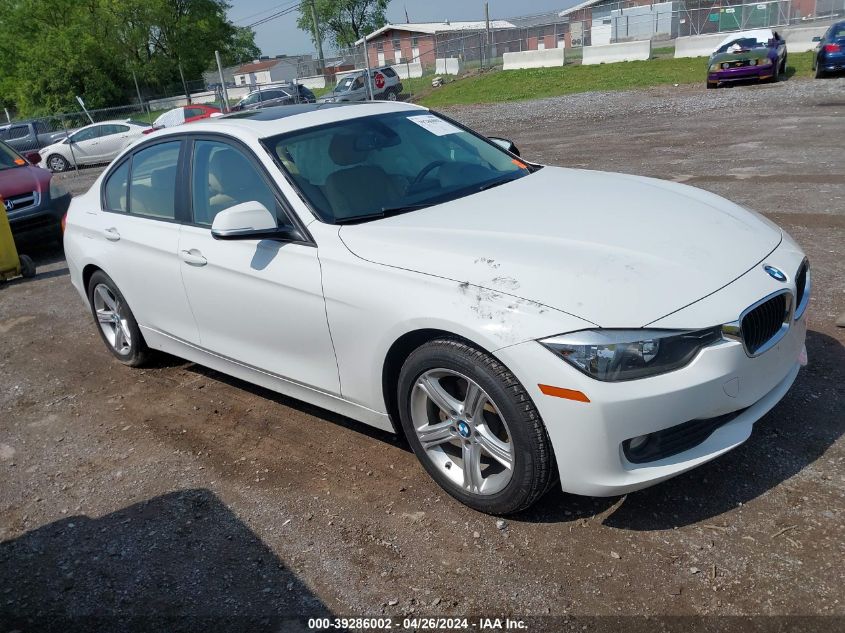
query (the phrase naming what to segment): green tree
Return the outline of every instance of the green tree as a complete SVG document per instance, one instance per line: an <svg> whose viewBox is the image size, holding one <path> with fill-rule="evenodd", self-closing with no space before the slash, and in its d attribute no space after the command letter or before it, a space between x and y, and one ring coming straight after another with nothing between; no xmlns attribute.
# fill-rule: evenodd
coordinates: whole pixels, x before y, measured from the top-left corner
<svg viewBox="0 0 845 633"><path fill-rule="evenodd" d="M374 30L378 29L386 23L385 12L390 0L311 0L314 4L322 38L327 38L337 48L347 48L353 46L355 42ZM297 27L309 33L314 41L313 17L309 0L305 0L300 6Z"/></svg>
<svg viewBox="0 0 845 633"><path fill-rule="evenodd" d="M125 104L135 97L133 71L148 96L177 93L181 83L180 66L187 81L201 78L202 73L213 64L216 48L230 60L253 58L259 53L251 30L236 27L228 21L226 14L229 5L222 0L5 0L0 0L0 73L0 89L3 105L13 105L21 115L38 115L78 109L75 96L82 96L90 108Z"/></svg>
<svg viewBox="0 0 845 633"><path fill-rule="evenodd" d="M245 27L236 27L233 36L224 48L220 50L221 56L221 60L224 66L231 66L241 64L259 58L261 54L260 48L256 45L254 40L255 34L252 29Z"/></svg>

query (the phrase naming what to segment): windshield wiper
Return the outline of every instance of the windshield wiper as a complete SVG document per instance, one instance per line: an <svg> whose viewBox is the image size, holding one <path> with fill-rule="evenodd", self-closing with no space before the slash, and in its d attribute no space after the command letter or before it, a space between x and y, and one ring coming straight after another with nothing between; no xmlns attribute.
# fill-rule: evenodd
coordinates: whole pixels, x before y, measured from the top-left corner
<svg viewBox="0 0 845 633"><path fill-rule="evenodd" d="M517 179L510 176L507 176L502 178L486 183L482 185L477 188L477 192L481 192L498 186Z"/></svg>
<svg viewBox="0 0 845 633"><path fill-rule="evenodd" d="M381 219L432 206L433 203L422 203L391 207L383 207L380 212L352 217L335 219L334 223L339 225L360 223L376 219Z"/></svg>

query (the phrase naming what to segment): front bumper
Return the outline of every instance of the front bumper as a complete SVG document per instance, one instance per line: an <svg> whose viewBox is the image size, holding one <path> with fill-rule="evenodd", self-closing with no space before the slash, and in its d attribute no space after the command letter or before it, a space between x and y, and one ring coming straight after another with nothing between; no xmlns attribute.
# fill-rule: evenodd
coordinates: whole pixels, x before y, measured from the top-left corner
<svg viewBox="0 0 845 633"><path fill-rule="evenodd" d="M741 342L725 340L705 348L688 366L676 371L645 379L614 383L598 381L580 373L536 342L531 341L498 350L496 355L515 372L531 395L545 423L556 456L563 489L568 492L594 496L612 496L640 489L677 475L713 459L742 443L751 435L753 425L785 395L798 373L806 332L806 314L791 324L788 332L772 349L754 358L747 357ZM741 411L738 415L715 429L698 444L671 456L644 463L632 463L625 457L624 444L626 440L673 427L694 420L709 419ZM581 391L591 400L587 403L543 395L537 385L542 383Z"/></svg>
<svg viewBox="0 0 845 633"><path fill-rule="evenodd" d="M19 240L28 240L43 236L50 237L58 237L62 218L67 211L71 200L71 194L52 199L47 195L43 195L41 203L34 207L17 211L9 212L9 221L14 237Z"/></svg>
<svg viewBox="0 0 845 633"><path fill-rule="evenodd" d="M753 80L753 79L762 80L768 79L772 77L775 71L775 65L770 64L761 66L746 66L734 68L723 69L716 71L708 72L708 81L722 83L727 82Z"/></svg>

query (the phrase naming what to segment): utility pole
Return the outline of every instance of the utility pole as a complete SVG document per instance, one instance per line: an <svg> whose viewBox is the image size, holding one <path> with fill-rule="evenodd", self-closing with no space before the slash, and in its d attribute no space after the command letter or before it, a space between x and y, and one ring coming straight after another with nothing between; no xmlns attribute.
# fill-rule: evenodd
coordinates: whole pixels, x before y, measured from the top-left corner
<svg viewBox="0 0 845 633"><path fill-rule="evenodd" d="M224 79L224 75L219 51L215 49L215 55L223 97L223 112L230 112L227 87Z"/></svg>
<svg viewBox="0 0 845 633"><path fill-rule="evenodd" d="M322 74L324 67L324 55L319 25L315 3L315 0L310 0L310 8L312 17L314 36L314 40L317 46L317 50L319 59L320 71Z"/></svg>
<svg viewBox="0 0 845 633"><path fill-rule="evenodd" d="M372 101L374 100L371 80L367 35L365 34L363 38L364 51L364 55L366 71L366 78L365 78L367 90L368 99Z"/></svg>
<svg viewBox="0 0 845 633"><path fill-rule="evenodd" d="M191 104L191 98L184 75L181 63L179 61L178 66L183 87L187 102L187 104Z"/></svg>
<svg viewBox="0 0 845 633"><path fill-rule="evenodd" d="M144 105L135 71L133 69L132 73L134 84L136 88L136 92L139 100L139 104L142 109L142 113L145 110Z"/></svg>
<svg viewBox="0 0 845 633"><path fill-rule="evenodd" d="M485 16L485 21L486 25L485 46L484 56L489 60L490 58L491 44L490 40L491 38L490 29L489 10L489 6L488 2L484 2ZM482 68L483 66L483 58L482 60Z"/></svg>

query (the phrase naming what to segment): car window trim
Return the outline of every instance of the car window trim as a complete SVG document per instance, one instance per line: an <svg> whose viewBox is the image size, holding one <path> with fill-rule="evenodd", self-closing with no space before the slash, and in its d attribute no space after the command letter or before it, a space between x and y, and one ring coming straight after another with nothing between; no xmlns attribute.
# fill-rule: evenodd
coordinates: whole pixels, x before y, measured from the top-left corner
<svg viewBox="0 0 845 633"><path fill-rule="evenodd" d="M111 165L103 178L100 190L100 206L103 212L154 220L179 225L188 223L189 212L184 205L184 192L179 192L186 187L180 176L184 170L183 163L185 163L187 140L184 134L166 136L154 139L134 148L122 158ZM146 214L131 212L131 185L133 166L133 160L136 154L144 150L157 145L171 142L180 142L180 148L177 166L177 180L174 195L175 213L173 218L168 218ZM114 173L127 161L129 162L129 169L127 181L127 207L126 211L112 209L108 208L105 190L107 184Z"/></svg>
<svg viewBox="0 0 845 633"><path fill-rule="evenodd" d="M242 152L251 163L270 190L282 212L290 222L303 236L304 240L285 240L289 243L317 247L317 243L274 180L272 176L254 152L247 144L236 138L222 133L206 132L186 134L189 147L186 158L187 165L184 180L186 192L186 204L188 219L184 224L211 231L211 226L193 222L193 169L194 147L196 141L212 141L227 144Z"/></svg>

